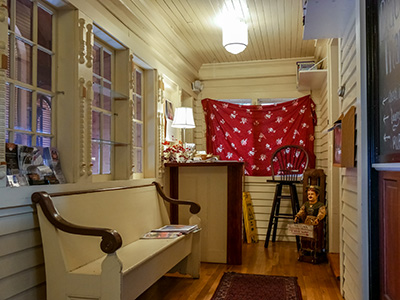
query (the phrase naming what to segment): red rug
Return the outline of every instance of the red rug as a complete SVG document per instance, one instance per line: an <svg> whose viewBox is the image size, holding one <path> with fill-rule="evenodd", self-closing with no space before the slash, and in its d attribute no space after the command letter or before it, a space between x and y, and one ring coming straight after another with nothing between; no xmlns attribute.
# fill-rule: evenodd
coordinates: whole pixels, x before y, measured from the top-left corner
<svg viewBox="0 0 400 300"><path fill-rule="evenodd" d="M300 287L297 282L297 277L274 276L251 274L244 274L232 272L226 272L223 276L211 300L270 300L300 300L302 299Z"/></svg>

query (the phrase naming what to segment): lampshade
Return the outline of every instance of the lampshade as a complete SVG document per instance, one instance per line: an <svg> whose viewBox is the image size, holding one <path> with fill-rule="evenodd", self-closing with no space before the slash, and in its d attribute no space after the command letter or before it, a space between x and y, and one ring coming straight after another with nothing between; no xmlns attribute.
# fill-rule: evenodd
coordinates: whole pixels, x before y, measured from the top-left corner
<svg viewBox="0 0 400 300"><path fill-rule="evenodd" d="M178 128L195 128L195 126L192 108L188 107L179 107L175 109L175 110L173 122L171 126L171 127Z"/></svg>
<svg viewBox="0 0 400 300"><path fill-rule="evenodd" d="M224 23L222 28L223 32L222 31L223 37L223 45L227 51L233 54L237 54L245 50L248 44L248 29L247 24L237 19L233 20Z"/></svg>

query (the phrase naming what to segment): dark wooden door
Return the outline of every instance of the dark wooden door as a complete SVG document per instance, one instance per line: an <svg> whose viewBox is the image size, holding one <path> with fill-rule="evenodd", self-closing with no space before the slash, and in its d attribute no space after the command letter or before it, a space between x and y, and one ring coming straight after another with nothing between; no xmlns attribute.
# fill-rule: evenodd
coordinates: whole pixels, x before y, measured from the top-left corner
<svg viewBox="0 0 400 300"><path fill-rule="evenodd" d="M381 287L381 299L390 300L395 300L400 299L400 277L399 273L400 267L400 172L380 172L379 176L380 180L380 245Z"/></svg>

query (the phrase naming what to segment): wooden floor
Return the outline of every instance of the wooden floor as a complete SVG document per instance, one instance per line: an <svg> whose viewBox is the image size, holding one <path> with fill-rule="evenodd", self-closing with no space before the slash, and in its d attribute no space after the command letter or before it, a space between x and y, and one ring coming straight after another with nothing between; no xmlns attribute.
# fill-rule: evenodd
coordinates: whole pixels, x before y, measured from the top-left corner
<svg viewBox="0 0 400 300"><path fill-rule="evenodd" d="M184 300L193 299L202 300L210 299L215 291L224 272L229 271L244 273L289 276L296 276L302 291L303 300L342 300L339 289L337 280L333 274L328 263L316 265L297 261L297 251L295 242L270 242L268 249L265 250L263 240L256 244L243 244L243 261L242 265L235 266L231 265L206 263L201 263L200 279L165 276L138 298L141 300L175 300L179 299Z"/></svg>

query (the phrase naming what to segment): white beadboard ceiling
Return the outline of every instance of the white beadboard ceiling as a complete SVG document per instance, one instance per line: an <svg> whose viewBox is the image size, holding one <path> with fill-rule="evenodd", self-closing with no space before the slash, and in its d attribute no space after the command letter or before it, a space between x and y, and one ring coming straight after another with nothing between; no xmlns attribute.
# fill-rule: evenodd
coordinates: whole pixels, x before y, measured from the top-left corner
<svg viewBox="0 0 400 300"><path fill-rule="evenodd" d="M303 40L303 28L302 21L303 15L302 0L97 0L133 31L138 27L141 31L141 38L161 49L168 48L178 61L182 61L198 71L202 64L291 58L314 56L315 45L314 40ZM218 22L218 18L225 8L232 10L243 17L248 26L249 44L242 53L235 55L229 53L222 47L222 30Z"/></svg>

